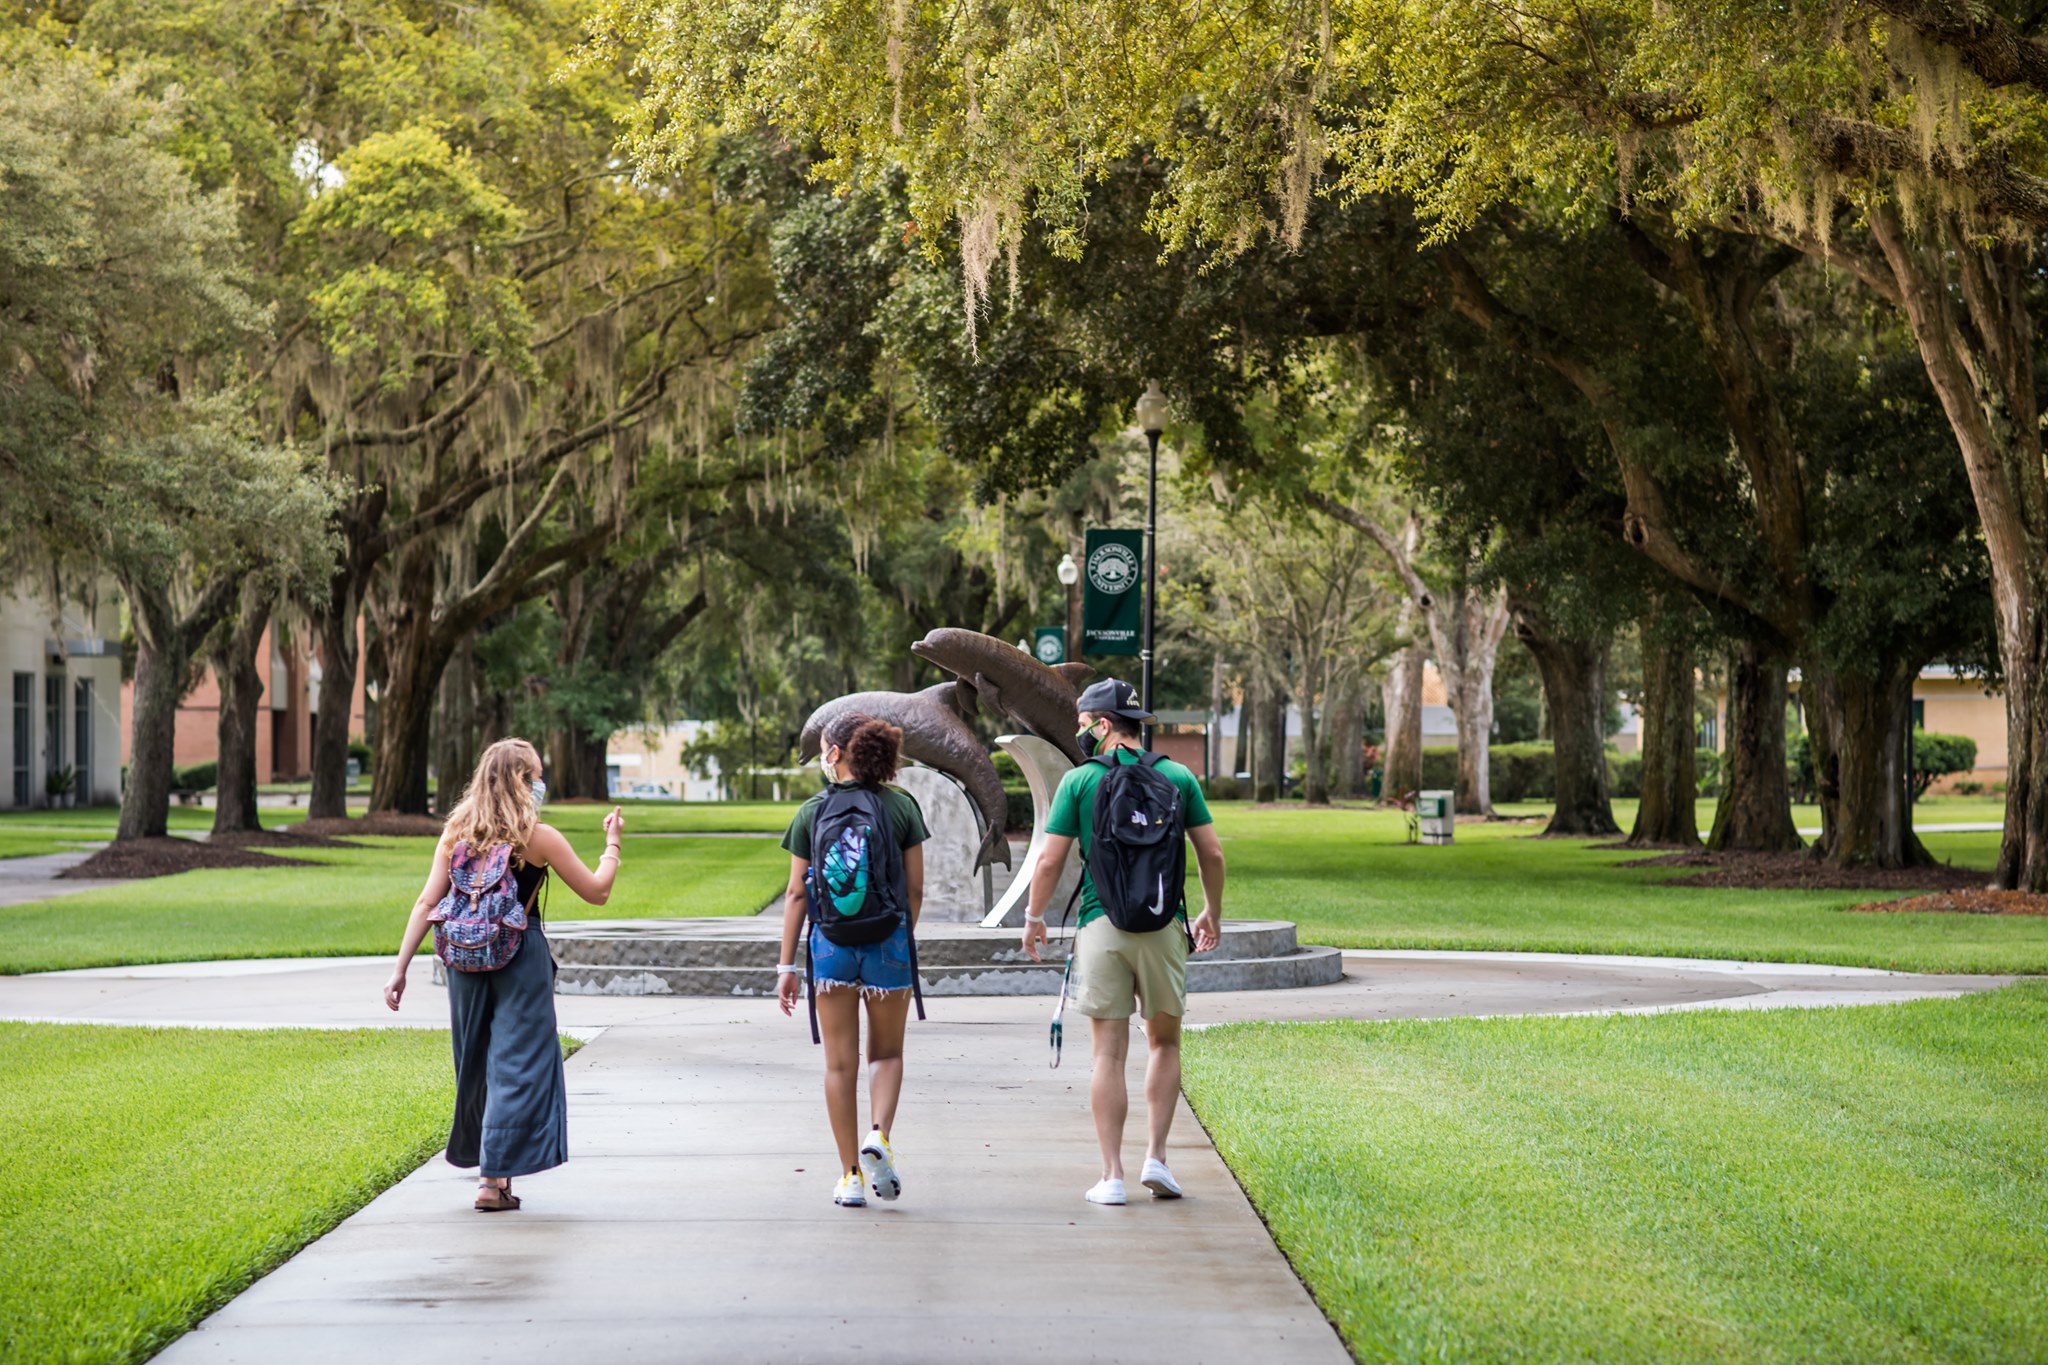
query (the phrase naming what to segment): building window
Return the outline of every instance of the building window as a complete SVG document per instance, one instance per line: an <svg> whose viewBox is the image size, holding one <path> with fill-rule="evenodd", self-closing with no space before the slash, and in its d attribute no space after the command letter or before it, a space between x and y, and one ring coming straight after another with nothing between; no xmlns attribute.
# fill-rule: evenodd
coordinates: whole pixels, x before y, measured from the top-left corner
<svg viewBox="0 0 2048 1365"><path fill-rule="evenodd" d="M44 679L45 721L45 776L54 776L65 767L67 720L65 703L66 699L66 679L61 672L46 674Z"/></svg>
<svg viewBox="0 0 2048 1365"><path fill-rule="evenodd" d="M1912 718L1911 722L1914 729L1925 729L1925 701L1921 699L1914 699L1911 703Z"/></svg>
<svg viewBox="0 0 2048 1365"><path fill-rule="evenodd" d="M76 803L80 805L90 804L92 797L93 729L93 684L90 678L78 678L74 686L75 713L74 719L73 760L76 771L74 790Z"/></svg>
<svg viewBox="0 0 2048 1365"><path fill-rule="evenodd" d="M13 804L18 808L27 808L31 803L32 751L33 719L32 714L34 677L33 673L14 673L13 678L12 736L13 744Z"/></svg>

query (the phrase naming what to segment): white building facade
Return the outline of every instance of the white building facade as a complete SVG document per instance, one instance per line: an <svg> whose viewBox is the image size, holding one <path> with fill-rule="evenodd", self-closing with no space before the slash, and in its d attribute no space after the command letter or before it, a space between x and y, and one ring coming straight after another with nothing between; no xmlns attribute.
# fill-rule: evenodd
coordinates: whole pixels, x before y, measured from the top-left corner
<svg viewBox="0 0 2048 1365"><path fill-rule="evenodd" d="M94 605L72 600L53 606L38 592L19 582L0 595L0 705L5 705L4 722L0 722L0 809L115 803L121 795L121 670L118 608L110 590Z"/></svg>

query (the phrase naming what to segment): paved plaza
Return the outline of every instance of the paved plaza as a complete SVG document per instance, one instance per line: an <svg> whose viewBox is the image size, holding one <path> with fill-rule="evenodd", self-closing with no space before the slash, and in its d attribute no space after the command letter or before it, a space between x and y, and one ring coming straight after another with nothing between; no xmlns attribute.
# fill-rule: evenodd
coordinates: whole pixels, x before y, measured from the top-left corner
<svg viewBox="0 0 2048 1365"><path fill-rule="evenodd" d="M1084 1025L1074 1021L1065 1065L1047 1068L1045 999L939 998L910 1034L906 1096L896 1135L907 1187L901 1202L850 1212L829 1203L834 1164L819 1095L820 1060L801 1017L785 1020L766 999L558 998L563 1029L589 1041L568 1066L572 1160L562 1169L516 1181L525 1209L487 1218L469 1210L474 1178L434 1159L218 1312L159 1358L167 1362L363 1362L784 1361L1341 1362L1348 1357L1191 1114L1178 1116L1170 1160L1189 1198L1098 1209L1079 1197L1096 1174ZM1191 1025L1253 1019L1370 1019L1870 1003L1988 990L2011 978L1918 976L1847 968L1531 954L1379 952L1347 954L1344 982L1311 990L1204 994L1191 999ZM405 1011L393 1016L378 1001L385 957L107 968L0 979L0 1017L230 1027L446 1027L445 997L419 962ZM1135 1057L1128 1161L1142 1155L1143 1109Z"/></svg>

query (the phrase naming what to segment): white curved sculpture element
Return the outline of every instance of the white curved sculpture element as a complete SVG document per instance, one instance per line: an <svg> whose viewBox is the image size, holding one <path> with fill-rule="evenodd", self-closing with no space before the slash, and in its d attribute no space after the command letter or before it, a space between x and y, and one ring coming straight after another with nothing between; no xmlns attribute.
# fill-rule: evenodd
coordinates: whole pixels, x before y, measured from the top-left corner
<svg viewBox="0 0 2048 1365"><path fill-rule="evenodd" d="M1030 885L1041 858L1047 837L1045 827L1052 798L1061 778L1074 766L1052 743L1032 735L1007 735L996 738L996 745L1015 760L1024 775L1032 794L1034 818L1029 844L1009 886L982 922L984 927L1021 926L1029 903ZM1069 853L1047 913L1049 919L1060 915L1079 880L1080 863L1077 844Z"/></svg>
<svg viewBox="0 0 2048 1365"><path fill-rule="evenodd" d="M924 845L923 921L974 923L982 919L987 905L983 890L983 880L974 864L985 834L973 804L960 783L949 774L926 766L902 766L895 783L918 800L930 837Z"/></svg>

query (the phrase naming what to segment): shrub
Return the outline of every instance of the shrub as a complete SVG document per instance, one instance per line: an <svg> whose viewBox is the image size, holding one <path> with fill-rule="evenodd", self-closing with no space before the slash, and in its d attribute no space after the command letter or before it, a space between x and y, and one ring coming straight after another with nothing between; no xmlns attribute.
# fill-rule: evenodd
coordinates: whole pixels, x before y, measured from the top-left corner
<svg viewBox="0 0 2048 1365"><path fill-rule="evenodd" d="M1956 772L1967 772L1975 768L1977 749L1975 741L1966 736L1915 729L1913 733L1913 798L1916 802L1936 780ZM1809 803L1818 800L1817 782L1814 774L1810 733L1801 733L1787 741L1787 775L1795 802ZM1967 794L1962 783L1954 788L1958 793Z"/></svg>
<svg viewBox="0 0 2048 1365"><path fill-rule="evenodd" d="M1640 753L1623 754L1610 748L1607 752L1607 760L1610 797L1618 799L1640 799L1643 787L1643 761Z"/></svg>
<svg viewBox="0 0 2048 1365"><path fill-rule="evenodd" d="M1004 783L1006 805L1005 825L1008 831L1030 831L1034 826L1034 811L1032 798L1028 785L1023 783Z"/></svg>
<svg viewBox="0 0 2048 1365"><path fill-rule="evenodd" d="M1975 796L1984 794L1987 789L1987 785L1981 781L1969 780L1962 780L1955 783L1952 789L1955 794L1967 796Z"/></svg>
<svg viewBox="0 0 2048 1365"><path fill-rule="evenodd" d="M1555 799L1555 758L1552 744L1548 742L1511 743L1490 746L1491 789L1494 800L1505 802Z"/></svg>
<svg viewBox="0 0 2048 1365"><path fill-rule="evenodd" d="M1234 801L1244 799L1244 785L1233 775L1219 775L1202 780L1202 787L1205 797L1211 801Z"/></svg>
<svg viewBox="0 0 2048 1365"><path fill-rule="evenodd" d="M196 792L209 790L216 786L218 762L208 761L174 769L173 786L175 790Z"/></svg>
<svg viewBox="0 0 2048 1365"><path fill-rule="evenodd" d="M1966 736L1916 730L1914 734L1912 779L1914 800L1918 800L1935 781L1954 773L1971 771L1976 766L1977 748L1975 741Z"/></svg>
<svg viewBox="0 0 2048 1365"><path fill-rule="evenodd" d="M1695 751L1696 765L1696 787L1698 794L1706 796L1718 796L1721 783L1721 756L1718 750L1698 747Z"/></svg>
<svg viewBox="0 0 2048 1365"><path fill-rule="evenodd" d="M361 771L366 773L370 771L372 759L372 748L362 736L352 736L348 742L348 756L358 761Z"/></svg>

